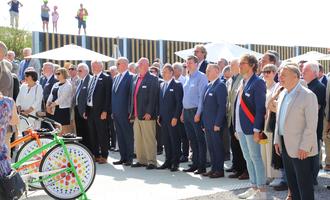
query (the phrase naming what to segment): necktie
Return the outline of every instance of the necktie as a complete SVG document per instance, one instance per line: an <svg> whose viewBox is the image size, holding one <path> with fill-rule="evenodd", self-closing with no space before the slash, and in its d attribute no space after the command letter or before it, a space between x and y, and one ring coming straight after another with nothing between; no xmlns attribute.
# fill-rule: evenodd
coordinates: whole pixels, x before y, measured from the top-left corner
<svg viewBox="0 0 330 200"><path fill-rule="evenodd" d="M76 101L76 105L78 105L78 97L81 90L83 84L83 80L80 80L79 83L79 85L76 91L76 99L75 97Z"/></svg>
<svg viewBox="0 0 330 200"><path fill-rule="evenodd" d="M163 96L164 98L168 85L168 83L166 81L163 88Z"/></svg>
<svg viewBox="0 0 330 200"><path fill-rule="evenodd" d="M91 102L92 98L92 95L94 91L96 83L97 83L97 78L96 74L93 78L93 79L89 88L88 93L87 101L90 102Z"/></svg>
<svg viewBox="0 0 330 200"><path fill-rule="evenodd" d="M114 91L116 92L118 88L122 74L120 74L116 79L115 83L113 87Z"/></svg>
<svg viewBox="0 0 330 200"><path fill-rule="evenodd" d="M212 85L213 84L209 83L205 92L204 98L204 100L206 96L210 89L211 89Z"/></svg>

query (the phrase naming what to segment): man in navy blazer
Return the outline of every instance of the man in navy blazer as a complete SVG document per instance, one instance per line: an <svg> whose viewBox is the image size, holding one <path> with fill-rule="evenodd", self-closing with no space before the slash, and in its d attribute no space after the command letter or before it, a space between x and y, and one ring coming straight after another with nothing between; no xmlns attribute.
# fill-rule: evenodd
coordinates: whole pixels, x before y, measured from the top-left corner
<svg viewBox="0 0 330 200"><path fill-rule="evenodd" d="M133 78L130 96L130 115L131 119L134 119L133 129L134 131L134 138L136 146L137 163L133 164L132 167L141 167L147 165L146 169L155 169L157 164L156 155L156 125L158 101L159 90L159 86L158 77L150 74L148 70L149 66L149 59L142 57L138 62L139 74L134 77Z"/></svg>
<svg viewBox="0 0 330 200"><path fill-rule="evenodd" d="M129 97L131 84L133 75L128 71L128 66L129 62L127 58L123 57L119 57L117 61L117 69L119 73L115 76L114 81L112 88L112 96L111 94L112 102L112 116L116 130L118 145L119 146L120 160L113 162L114 165L118 165L123 164L126 166L130 166L133 160L134 144L133 132L132 125L129 121Z"/></svg>
<svg viewBox="0 0 330 200"><path fill-rule="evenodd" d="M239 66L240 68L240 73L243 77L235 103L235 110L234 115L235 129L238 136L243 155L246 161L249 174L249 178L252 185L252 188L239 195L239 198L260 199L266 199L265 187L266 183L265 170L262 159L259 141L260 141L259 137L264 126L264 118L266 111L265 105L266 97L266 85L264 81L255 74L258 67L258 62L255 56L248 54L246 54L241 57Z"/></svg>
<svg viewBox="0 0 330 200"><path fill-rule="evenodd" d="M202 174L211 178L215 178L224 177L224 172L223 168L224 162L224 153L223 136L226 124L226 112L227 90L225 85L219 78L220 71L218 65L214 64L209 64L206 70L206 75L209 81L208 85L206 88L204 95L202 118L203 125L208 145L207 145L210 153L211 165L211 171Z"/></svg>
<svg viewBox="0 0 330 200"><path fill-rule="evenodd" d="M84 113L86 112L86 108L88 89L89 84L92 77L89 73L89 67L84 63L80 63L77 68L77 72L79 79L79 83L77 88L75 92L74 99L73 98L74 109L75 123L77 135L78 136L82 137L82 139L81 143L85 145L87 147L92 151L91 144L90 142L87 121L84 117Z"/></svg>
<svg viewBox="0 0 330 200"><path fill-rule="evenodd" d="M170 64L166 64L163 68L163 77L164 81L160 84L159 105L159 114L157 122L161 126L162 140L164 144L165 148L165 153L166 155L164 164L156 169L164 169L168 168L172 171L177 171L179 166L180 158L180 138L178 122L180 118L182 111L183 106L182 105L183 91L183 87L181 83L173 79L174 69Z"/></svg>
<svg viewBox="0 0 330 200"><path fill-rule="evenodd" d="M104 73L103 72L103 63L100 61L94 61L91 63L92 67L93 77L90 84L88 89L87 100L86 115L88 122L89 131L91 143L94 155L96 160L99 164L103 164L107 163L108 152L110 143L110 136L107 130L107 118L111 111L111 93L112 81L111 77Z"/></svg>
<svg viewBox="0 0 330 200"><path fill-rule="evenodd" d="M196 45L194 50L194 54L198 59L198 67L199 71L203 72L204 74L206 71L206 70L208 63L206 60L207 52L206 47L205 49L204 45Z"/></svg>

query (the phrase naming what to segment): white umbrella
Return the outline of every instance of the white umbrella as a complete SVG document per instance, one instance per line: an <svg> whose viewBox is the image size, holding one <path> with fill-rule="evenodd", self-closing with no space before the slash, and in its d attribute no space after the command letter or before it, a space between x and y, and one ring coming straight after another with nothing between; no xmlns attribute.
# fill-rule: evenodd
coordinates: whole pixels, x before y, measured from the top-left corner
<svg viewBox="0 0 330 200"><path fill-rule="evenodd" d="M49 59L52 60L79 60L90 61L95 60L109 62L107 61L115 60L114 58L98 53L82 47L72 44L68 45L64 45L63 47L57 48L47 51L40 53L39 53L26 57L29 58Z"/></svg>
<svg viewBox="0 0 330 200"><path fill-rule="evenodd" d="M235 58L239 58L241 56L246 53L255 55L258 58L262 58L263 54L244 48L234 44L227 43L223 42L225 43L211 43L204 45L207 51L207 56L206 60L210 61L211 62L216 62L220 60L220 58L224 58L228 60L231 60ZM175 54L183 59L185 59L190 55L194 55L194 48L190 49L175 52Z"/></svg>
<svg viewBox="0 0 330 200"><path fill-rule="evenodd" d="M320 60L326 56L328 55L315 51L310 51L304 54L298 55L298 56L287 59L288 60L295 62L298 62L303 60L306 61L315 61Z"/></svg>

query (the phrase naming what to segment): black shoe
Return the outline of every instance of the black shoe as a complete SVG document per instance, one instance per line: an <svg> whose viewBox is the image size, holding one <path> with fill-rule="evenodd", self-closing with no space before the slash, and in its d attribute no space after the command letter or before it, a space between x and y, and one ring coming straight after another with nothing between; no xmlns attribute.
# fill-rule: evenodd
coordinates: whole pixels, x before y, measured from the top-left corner
<svg viewBox="0 0 330 200"><path fill-rule="evenodd" d="M134 160L135 159L137 158L137 157L135 153L133 155Z"/></svg>
<svg viewBox="0 0 330 200"><path fill-rule="evenodd" d="M115 151L115 147L110 147L110 151Z"/></svg>
<svg viewBox="0 0 330 200"><path fill-rule="evenodd" d="M121 160L113 162L114 165L121 165L125 163L127 161L123 160Z"/></svg>
<svg viewBox="0 0 330 200"><path fill-rule="evenodd" d="M227 172L234 172L234 168L232 167L225 170Z"/></svg>
<svg viewBox="0 0 330 200"><path fill-rule="evenodd" d="M183 163L188 162L188 158L184 156L181 156L179 161L181 162L179 163Z"/></svg>
<svg viewBox="0 0 330 200"><path fill-rule="evenodd" d="M130 166L134 168L140 167L144 167L147 165L143 164L142 164L138 162L135 163Z"/></svg>
<svg viewBox="0 0 330 200"><path fill-rule="evenodd" d="M168 169L166 168L170 169L171 167L172 166L168 164L164 164L159 167L156 168L159 169Z"/></svg>
<svg viewBox="0 0 330 200"><path fill-rule="evenodd" d="M234 173L229 175L228 178L238 178L241 174L237 172Z"/></svg>
<svg viewBox="0 0 330 200"><path fill-rule="evenodd" d="M150 164L147 166L146 167L147 170L155 169L158 168L154 165L152 164Z"/></svg>
<svg viewBox="0 0 330 200"><path fill-rule="evenodd" d="M197 170L197 167L191 167L187 169L182 170L184 171L182 172L193 172Z"/></svg>
<svg viewBox="0 0 330 200"><path fill-rule="evenodd" d="M178 171L178 166L177 165L173 165L170 169L171 172L175 172Z"/></svg>
<svg viewBox="0 0 330 200"><path fill-rule="evenodd" d="M288 188L287 184L286 184L282 182L280 184L273 187L275 189L273 190L279 191L283 191L288 190Z"/></svg>
<svg viewBox="0 0 330 200"><path fill-rule="evenodd" d="M157 151L157 155L162 155L163 154L163 150L159 150L161 151Z"/></svg>
<svg viewBox="0 0 330 200"><path fill-rule="evenodd" d="M125 166L131 166L132 165L132 161L128 161L123 164Z"/></svg>
<svg viewBox="0 0 330 200"><path fill-rule="evenodd" d="M201 174L206 173L206 169L204 168L200 168L202 169L198 169L198 170L193 173L195 174Z"/></svg>

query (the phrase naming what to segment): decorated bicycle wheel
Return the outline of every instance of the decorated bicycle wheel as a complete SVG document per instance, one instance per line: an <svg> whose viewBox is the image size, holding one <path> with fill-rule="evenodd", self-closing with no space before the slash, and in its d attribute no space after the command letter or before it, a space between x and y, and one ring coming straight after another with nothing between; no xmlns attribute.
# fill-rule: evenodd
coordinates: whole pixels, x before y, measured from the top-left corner
<svg viewBox="0 0 330 200"><path fill-rule="evenodd" d="M37 155L36 155L27 162L30 162L31 160L31 164L22 167L18 169L19 172L21 176L28 174L31 174L39 172L39 168L42 158L42 153ZM38 145L36 140L31 140L27 142L19 149L19 150L15 158L15 162L17 162L29 154L33 151L41 147ZM40 139L41 145L43 146L53 141L52 140L52 139L44 137ZM37 182L33 183L29 182L28 185L33 188L38 189L42 189L41 183Z"/></svg>
<svg viewBox="0 0 330 200"><path fill-rule="evenodd" d="M83 187L83 191L87 191L93 183L95 176L96 171L95 166L92 155L88 149L84 146L78 143L72 142L66 142L65 144L73 164L79 177ZM82 195L82 193L77 180L73 172L63 172L51 178L44 180L41 184L44 188L45 192L50 196L56 199L73 199L77 198ZM40 172L46 172L50 175L60 171L59 170L67 168L71 166L69 161L65 154L63 149L60 144L51 149L47 152L42 161L40 167ZM47 176L42 177L45 179Z"/></svg>

